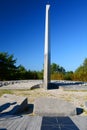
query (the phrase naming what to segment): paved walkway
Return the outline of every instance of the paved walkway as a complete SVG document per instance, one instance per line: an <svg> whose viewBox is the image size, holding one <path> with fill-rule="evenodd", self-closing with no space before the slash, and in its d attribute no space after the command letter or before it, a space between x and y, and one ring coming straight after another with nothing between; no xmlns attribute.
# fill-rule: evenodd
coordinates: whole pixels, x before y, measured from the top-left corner
<svg viewBox="0 0 87 130"><path fill-rule="evenodd" d="M24 115L20 115L18 116L10 116L0 117L0 130L87 130L87 117L78 116L68 117L48 117L34 116Z"/></svg>

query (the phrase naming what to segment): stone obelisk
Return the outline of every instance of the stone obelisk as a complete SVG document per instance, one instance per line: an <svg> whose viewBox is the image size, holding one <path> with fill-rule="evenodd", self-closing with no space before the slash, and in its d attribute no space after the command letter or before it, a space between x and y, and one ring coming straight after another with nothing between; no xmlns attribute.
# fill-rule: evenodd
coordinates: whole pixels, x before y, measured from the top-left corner
<svg viewBox="0 0 87 130"><path fill-rule="evenodd" d="M48 87L50 80L50 36L49 23L49 19L50 21L49 16L49 12L50 6L48 3L46 6L46 11L45 24L45 42L44 55L44 88L47 89L48 89Z"/></svg>

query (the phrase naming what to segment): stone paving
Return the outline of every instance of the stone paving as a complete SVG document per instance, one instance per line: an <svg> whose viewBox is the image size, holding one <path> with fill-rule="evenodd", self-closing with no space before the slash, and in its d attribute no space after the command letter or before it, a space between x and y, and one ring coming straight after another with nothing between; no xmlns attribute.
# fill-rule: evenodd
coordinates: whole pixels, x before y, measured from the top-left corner
<svg viewBox="0 0 87 130"><path fill-rule="evenodd" d="M51 113L47 114L47 112L45 114L44 112L42 116L39 116L39 114L35 115L37 116L23 115L5 115L3 116L2 114L0 117L0 130L66 130L70 129L75 130L87 130L87 116L82 116L76 115L72 116L67 114L60 116L60 114L57 114L57 115L53 113L53 114ZM0 89L29 89L33 87L33 86L37 86L37 85L42 83L44 81L40 80L27 80L25 81L13 81L9 82L9 81L4 82L0 82ZM51 81L59 86L59 88L63 87L63 89L69 90L67 89L74 90L83 90L81 89L87 90L87 85L86 83L78 82L74 82L68 81L70 82L64 81ZM61 110L64 110L64 106L63 107L62 105ZM45 107L45 105L41 107L44 109ZM85 104L87 107L87 102ZM52 105L54 104L55 106L55 103L52 103ZM44 102L44 104L46 100L47 101L46 99ZM59 106L61 103L60 101ZM50 101L49 104L51 104ZM50 108L51 107L47 108L50 109ZM73 109L71 108L70 108L71 110ZM73 110L75 110L74 108ZM1 85L2 84L4 85ZM43 102L42 103L43 105ZM49 116L50 115L52 116Z"/></svg>
<svg viewBox="0 0 87 130"><path fill-rule="evenodd" d="M56 116L58 117L41 116L37 116L21 115L17 115L13 116L8 116L0 117L0 130L87 130L87 117L77 116L68 116L64 117Z"/></svg>

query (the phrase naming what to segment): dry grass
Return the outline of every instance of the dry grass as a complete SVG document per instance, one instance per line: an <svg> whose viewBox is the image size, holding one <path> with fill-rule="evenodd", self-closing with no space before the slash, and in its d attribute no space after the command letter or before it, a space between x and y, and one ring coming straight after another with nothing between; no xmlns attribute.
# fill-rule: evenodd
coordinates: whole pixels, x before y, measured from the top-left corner
<svg viewBox="0 0 87 130"><path fill-rule="evenodd" d="M52 97L65 100L70 102L74 103L74 105L79 107L80 106L84 106L84 102L87 101L87 90L86 92L82 91L65 91L61 89L55 90L46 90L42 88L38 88L40 89L28 90L30 89L25 90L27 89L23 90L0 90L0 96L3 94L7 93L9 94L13 94L23 96L25 96L30 100L28 101L33 103L36 98L43 97Z"/></svg>
<svg viewBox="0 0 87 130"><path fill-rule="evenodd" d="M28 99L29 103L34 103L35 99L41 97L49 97L53 98L62 99L72 103L77 107L81 107L84 108L85 101L87 101L87 91L83 92L85 91L65 91L61 89L53 90L46 90L42 88L38 88L38 89L31 90L27 89L28 90L24 89L26 90L0 90L0 96L3 94L7 93L10 94L14 94L20 96L18 95L22 96L26 96ZM83 113L87 114L87 111L83 110L86 111Z"/></svg>
<svg viewBox="0 0 87 130"><path fill-rule="evenodd" d="M87 115L87 110L84 110L84 115Z"/></svg>
<svg viewBox="0 0 87 130"><path fill-rule="evenodd" d="M13 91L9 90L0 90L0 97L4 94L13 94Z"/></svg>

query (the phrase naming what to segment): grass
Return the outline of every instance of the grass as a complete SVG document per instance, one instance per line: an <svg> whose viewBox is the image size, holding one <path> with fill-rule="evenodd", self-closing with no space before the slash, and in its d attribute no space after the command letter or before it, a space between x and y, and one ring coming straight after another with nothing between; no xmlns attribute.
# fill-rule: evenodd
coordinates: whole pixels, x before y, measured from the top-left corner
<svg viewBox="0 0 87 130"><path fill-rule="evenodd" d="M84 110L84 114L87 115L87 110Z"/></svg>
<svg viewBox="0 0 87 130"><path fill-rule="evenodd" d="M0 97L4 94L13 94L13 91L9 90L0 90Z"/></svg>
<svg viewBox="0 0 87 130"><path fill-rule="evenodd" d="M87 100L87 96L86 97L85 95L84 100Z"/></svg>
<svg viewBox="0 0 87 130"><path fill-rule="evenodd" d="M53 98L62 99L75 104L76 106L80 106L82 107L84 106L84 102L87 101L87 91L66 91L60 90L62 91L58 90L50 90L48 91L42 88L38 88L36 89L31 89L33 90L27 89L21 89L11 90L13 89L9 90L0 90L0 96L2 96L4 94L14 94L18 96L23 96L28 98L29 103L34 103L35 99L37 98L44 97L48 97Z"/></svg>
<svg viewBox="0 0 87 130"><path fill-rule="evenodd" d="M22 90L18 91L20 90L15 90L14 93L16 95L24 96L27 97L30 103L34 102L35 99L41 97L47 97L54 96L47 91L43 91L42 89L34 89L32 90Z"/></svg>

